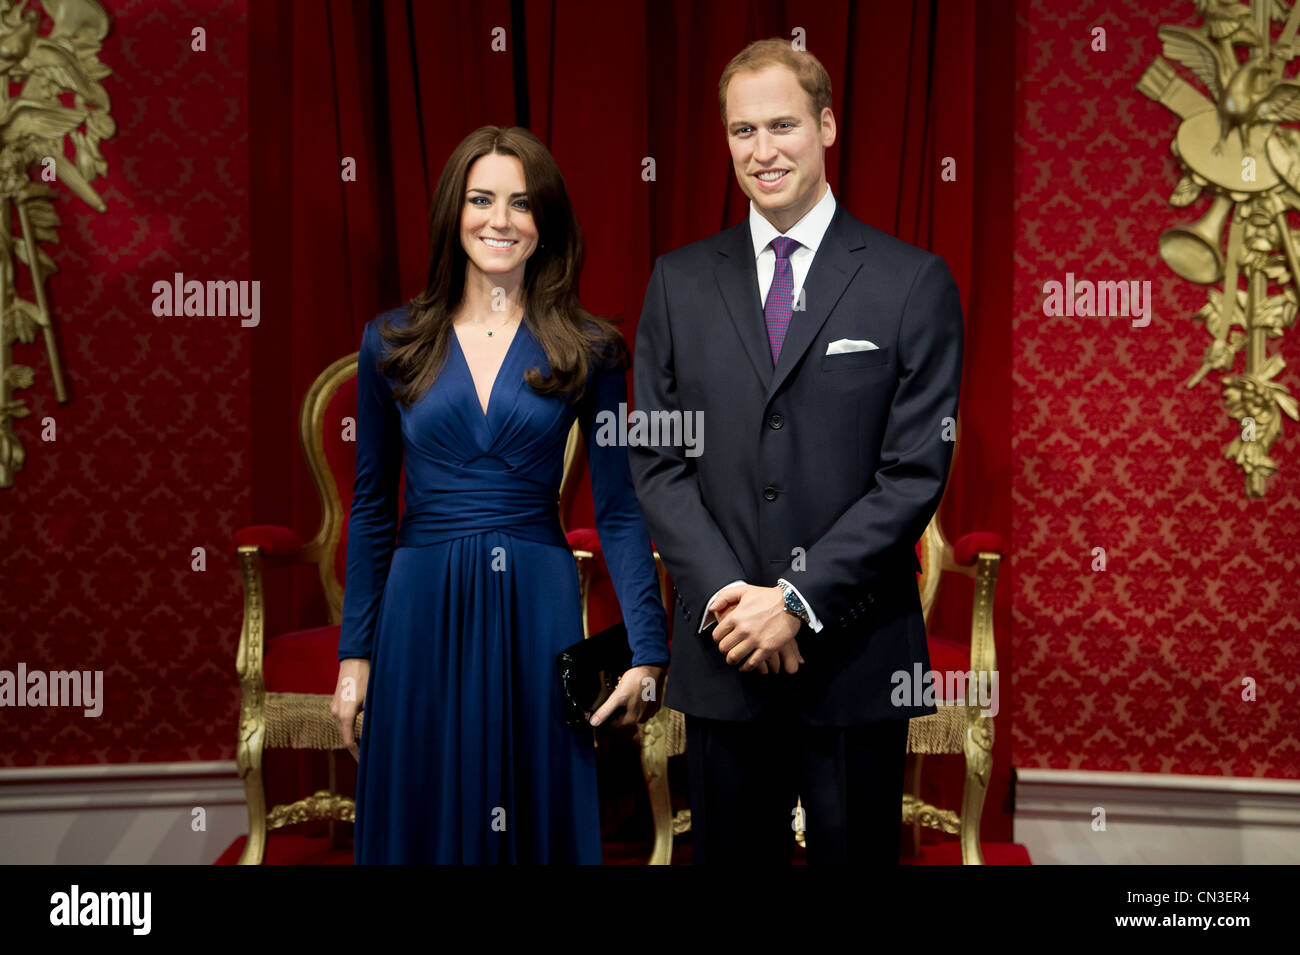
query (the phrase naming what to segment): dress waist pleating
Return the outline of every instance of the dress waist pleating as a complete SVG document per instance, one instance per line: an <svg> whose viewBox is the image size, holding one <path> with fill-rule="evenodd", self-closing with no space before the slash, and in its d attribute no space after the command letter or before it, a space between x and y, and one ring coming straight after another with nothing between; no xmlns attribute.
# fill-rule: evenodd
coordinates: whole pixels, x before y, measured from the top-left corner
<svg viewBox="0 0 1300 955"><path fill-rule="evenodd" d="M568 548L559 520L557 494L554 489L517 487L430 492L415 502L408 502L402 517L397 539L398 547L422 547L489 531L498 531L528 540Z"/></svg>

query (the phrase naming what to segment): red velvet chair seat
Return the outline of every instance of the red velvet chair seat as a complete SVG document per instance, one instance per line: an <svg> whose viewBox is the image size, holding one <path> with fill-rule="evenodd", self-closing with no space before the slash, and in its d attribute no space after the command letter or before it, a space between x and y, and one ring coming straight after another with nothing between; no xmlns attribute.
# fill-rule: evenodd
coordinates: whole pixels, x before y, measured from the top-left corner
<svg viewBox="0 0 1300 955"><path fill-rule="evenodd" d="M338 675L338 651L340 626L335 624L283 633L269 638L266 645L263 667L266 691L276 693L304 693L333 695Z"/></svg>
<svg viewBox="0 0 1300 955"><path fill-rule="evenodd" d="M969 644L953 640L940 635L932 635L928 637L927 643L929 651L931 669L942 672L951 671L965 671L970 669L971 652Z"/></svg>
<svg viewBox="0 0 1300 955"><path fill-rule="evenodd" d="M969 643L956 641L942 636L930 634L927 640L931 669L940 674L969 671L971 666L971 649ZM943 686L939 685L937 689L939 699L943 699Z"/></svg>

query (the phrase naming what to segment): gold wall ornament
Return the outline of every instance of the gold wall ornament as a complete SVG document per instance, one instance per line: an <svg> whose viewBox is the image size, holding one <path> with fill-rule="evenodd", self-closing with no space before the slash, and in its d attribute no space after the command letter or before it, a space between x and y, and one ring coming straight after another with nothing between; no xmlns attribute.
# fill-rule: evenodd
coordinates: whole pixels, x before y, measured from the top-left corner
<svg viewBox="0 0 1300 955"><path fill-rule="evenodd" d="M1193 0L1203 23L1195 28L1165 24L1157 31L1164 48L1139 79L1137 90L1175 112L1182 120L1170 147L1184 174L1168 202L1177 207L1189 206L1206 192L1213 200L1197 223L1168 229L1158 238L1159 255L1178 276L1199 284L1224 286L1209 290L1206 303L1196 314L1212 337L1199 370L1184 383L1193 388L1211 371L1227 372L1220 381L1228 414L1240 423L1239 433L1223 452L1244 471L1247 498L1264 497L1267 480L1278 468L1267 452L1281 433L1281 414L1300 421L1296 399L1283 384L1274 380L1285 365L1279 353L1268 355L1267 340L1280 338L1296 319L1300 271L1296 236L1287 223L1287 210L1300 208L1300 132L1281 123L1300 122L1300 83L1283 78L1284 69L1296 55L1300 7L1277 0L1254 0L1250 6L1230 0ZM1211 99L1176 74L1168 59L1185 66L1210 91ZM1270 47L1270 21L1285 21L1277 42ZM1245 350L1245 372L1234 372L1237 352ZM1247 48L1244 61L1237 56L1240 47Z"/></svg>
<svg viewBox="0 0 1300 955"><path fill-rule="evenodd" d="M109 97L99 82L113 72L96 57L110 26L108 14L96 0L41 0L41 5L54 23L48 34L40 34L40 12L28 6L29 0L0 0L0 487L10 488L27 455L13 428L13 420L29 416L30 408L13 393L34 383L34 369L12 362L13 342L32 343L39 329L43 336L57 400L65 404L67 397L44 280L58 269L38 242L58 242L59 217L52 206L58 192L45 182L60 181L95 210L103 213L106 204L88 184L108 170L98 142L114 135L116 126L109 113ZM29 268L35 302L24 299L17 294L15 257ZM17 210L18 234L12 234L10 204ZM65 137L71 140L75 158L65 156ZM66 108L59 97L71 93L74 106ZM22 86L17 96L9 97L12 83ZM36 166L36 180L28 171Z"/></svg>

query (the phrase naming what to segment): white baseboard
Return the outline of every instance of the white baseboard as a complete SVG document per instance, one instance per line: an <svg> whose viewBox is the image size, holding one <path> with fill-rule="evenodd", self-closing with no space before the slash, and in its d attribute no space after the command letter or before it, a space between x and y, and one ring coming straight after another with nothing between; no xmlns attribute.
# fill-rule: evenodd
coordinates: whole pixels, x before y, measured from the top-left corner
<svg viewBox="0 0 1300 955"><path fill-rule="evenodd" d="M0 864L212 864L235 837L247 831L247 813L242 784L233 761L0 768ZM203 809L203 831L195 831L196 809Z"/></svg>
<svg viewBox="0 0 1300 955"><path fill-rule="evenodd" d="M1300 864L1300 780L1016 768L1014 840L1027 847L1034 864ZM1098 808L1104 810L1105 831L1093 829Z"/></svg>
<svg viewBox="0 0 1300 955"><path fill-rule="evenodd" d="M1236 777L1071 771L1027 768L1016 770L1014 839L1027 847L1034 864L1300 864L1300 781ZM0 864L211 864L248 825L243 790L233 761L0 768ZM204 809L206 830L193 830L194 809ZM1105 831L1092 829L1096 808L1105 809Z"/></svg>

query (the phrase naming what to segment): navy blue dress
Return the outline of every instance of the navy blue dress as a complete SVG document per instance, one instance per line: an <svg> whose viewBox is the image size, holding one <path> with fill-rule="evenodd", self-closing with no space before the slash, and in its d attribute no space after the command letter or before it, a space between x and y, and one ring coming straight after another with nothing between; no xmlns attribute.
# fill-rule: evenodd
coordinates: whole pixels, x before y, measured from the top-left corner
<svg viewBox="0 0 1300 955"><path fill-rule="evenodd" d="M376 323L407 321L404 306L368 322L359 351L356 479L348 528L346 585L338 658L367 657L371 662L356 788L355 858L358 863L600 863L601 845L592 733L563 724L555 655L583 637L576 564L559 525L557 502L565 443L575 416L582 416L601 545L627 626L635 666L669 661L665 621L649 539L633 488L626 448L596 443L594 416L627 400L624 371L594 368L583 400L576 406L534 393L522 377L527 368L549 369L544 352L524 320L509 346L484 414L457 337L451 334L446 363L430 389L408 409L393 400L393 383L376 368L383 346ZM405 455L405 508L398 531L396 498Z"/></svg>

